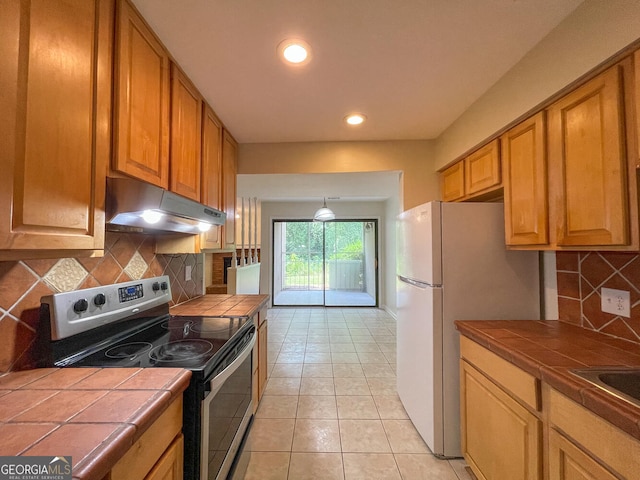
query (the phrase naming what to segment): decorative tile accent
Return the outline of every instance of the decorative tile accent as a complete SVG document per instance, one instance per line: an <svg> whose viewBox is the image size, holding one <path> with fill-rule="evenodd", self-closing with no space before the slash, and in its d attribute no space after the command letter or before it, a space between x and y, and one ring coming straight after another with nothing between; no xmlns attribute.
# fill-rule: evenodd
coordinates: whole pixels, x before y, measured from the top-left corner
<svg viewBox="0 0 640 480"><path fill-rule="evenodd" d="M105 251L103 257L13 261L0 263L0 339L0 374L15 370L22 370L35 367L32 349L38 333L40 298L48 294L80 289L162 275L169 275L173 294L173 304L178 304L203 294L203 284L204 268L202 255L155 255L155 236L107 232L105 240ZM192 267L192 279L186 282L184 272L186 264Z"/></svg>
<svg viewBox="0 0 640 480"><path fill-rule="evenodd" d="M136 250L131 259L126 266L124 270L132 279L137 280L142 278L149 267L142 256Z"/></svg>
<svg viewBox="0 0 640 480"><path fill-rule="evenodd" d="M42 279L57 292L68 292L78 289L82 282L88 274L82 265L75 258L66 258L58 261L47 273Z"/></svg>
<svg viewBox="0 0 640 480"><path fill-rule="evenodd" d="M640 344L640 255L635 253L617 252L556 252L559 312L560 320ZM601 311L601 291L603 287L629 291L631 300L631 317L628 318L607 313Z"/></svg>

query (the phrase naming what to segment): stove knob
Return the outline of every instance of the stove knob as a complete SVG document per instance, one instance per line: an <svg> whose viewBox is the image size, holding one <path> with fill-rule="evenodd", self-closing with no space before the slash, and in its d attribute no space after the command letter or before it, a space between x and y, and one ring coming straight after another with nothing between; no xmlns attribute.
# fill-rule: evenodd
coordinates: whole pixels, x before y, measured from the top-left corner
<svg viewBox="0 0 640 480"><path fill-rule="evenodd" d="M104 294L102 293L98 293L94 298L94 304L99 307L105 305L106 301L106 298Z"/></svg>
<svg viewBox="0 0 640 480"><path fill-rule="evenodd" d="M156 292L160 290L160 286L159 282L154 282L152 285L152 289L155 293Z"/></svg>
<svg viewBox="0 0 640 480"><path fill-rule="evenodd" d="M79 314L86 311L88 308L88 301L85 299L81 299L76 301L73 305L73 309L75 313Z"/></svg>
<svg viewBox="0 0 640 480"><path fill-rule="evenodd" d="M168 290L168 283L166 282L162 282L161 287L162 290L164 291Z"/></svg>

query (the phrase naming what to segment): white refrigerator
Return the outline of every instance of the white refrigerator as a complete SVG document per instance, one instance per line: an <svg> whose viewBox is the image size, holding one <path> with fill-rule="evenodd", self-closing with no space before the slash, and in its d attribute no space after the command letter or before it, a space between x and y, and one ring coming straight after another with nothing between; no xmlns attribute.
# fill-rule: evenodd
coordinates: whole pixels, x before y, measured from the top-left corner
<svg viewBox="0 0 640 480"><path fill-rule="evenodd" d="M499 203L456 203L430 202L403 212L397 218L397 388L399 396L412 422L432 452L439 457L461 457L459 399L459 336L453 320L524 319L540 319L539 252L507 251L505 247L503 205Z"/></svg>

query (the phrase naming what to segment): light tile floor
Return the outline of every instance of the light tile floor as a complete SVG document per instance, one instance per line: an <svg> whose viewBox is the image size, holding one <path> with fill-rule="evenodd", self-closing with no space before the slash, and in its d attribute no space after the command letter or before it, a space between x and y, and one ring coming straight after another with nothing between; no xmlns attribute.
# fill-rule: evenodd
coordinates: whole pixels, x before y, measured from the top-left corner
<svg viewBox="0 0 640 480"><path fill-rule="evenodd" d="M395 320L382 310L373 308L276 308L268 311L268 359L270 374L263 398L252 425L243 452L249 463L244 480L366 479L443 480L470 480L463 460L439 460L433 456L409 420L396 393L395 360L396 347Z"/></svg>

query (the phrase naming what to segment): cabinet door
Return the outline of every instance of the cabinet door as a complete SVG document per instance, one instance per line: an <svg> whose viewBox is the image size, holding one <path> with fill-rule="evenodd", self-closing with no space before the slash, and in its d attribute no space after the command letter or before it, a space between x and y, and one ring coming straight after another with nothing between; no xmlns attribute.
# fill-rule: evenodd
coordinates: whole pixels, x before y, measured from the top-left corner
<svg viewBox="0 0 640 480"><path fill-rule="evenodd" d="M468 156L464 159L465 194L469 195L481 192L499 186L501 182L501 178L498 140L496 139Z"/></svg>
<svg viewBox="0 0 640 480"><path fill-rule="evenodd" d="M467 362L461 361L461 417L462 449L465 458L478 478L484 480L507 479L542 480L541 456L542 427L541 421Z"/></svg>
<svg viewBox="0 0 640 480"><path fill-rule="evenodd" d="M117 55L115 69L116 73L114 147L113 169L164 188L168 188L170 72L169 56L163 46L133 7L125 0L120 0L118 4L118 16L116 38L116 47Z"/></svg>
<svg viewBox="0 0 640 480"><path fill-rule="evenodd" d="M202 203L216 209L221 209L222 183L222 125L212 109L205 103L204 108L202 134L202 180L201 195ZM222 248L222 227L213 227L208 231L201 235L201 242L202 248L213 249L218 249Z"/></svg>
<svg viewBox="0 0 640 480"><path fill-rule="evenodd" d="M223 169L223 207L226 214L226 221L223 234L224 248L235 248L235 222L236 200L236 185L237 163L237 143L225 129L223 135L222 159Z"/></svg>
<svg viewBox="0 0 640 480"><path fill-rule="evenodd" d="M464 162L460 161L446 169L441 174L441 179L442 201L454 201L463 197L465 193L464 166Z"/></svg>
<svg viewBox="0 0 640 480"><path fill-rule="evenodd" d="M617 64L553 104L548 110L549 132L549 182L552 210L555 216L556 243L560 246L585 246L626 245L630 243L627 171L627 160L625 144L625 135L623 77L623 65Z"/></svg>
<svg viewBox="0 0 640 480"><path fill-rule="evenodd" d="M550 427L549 432L549 480L615 480L620 477L612 474L555 429Z"/></svg>
<svg viewBox="0 0 640 480"><path fill-rule="evenodd" d="M171 119L170 177L169 189L174 192L198 202L201 200L201 163L202 119L202 99L198 91L176 64L172 64Z"/></svg>
<svg viewBox="0 0 640 480"><path fill-rule="evenodd" d="M501 154L503 174L505 221L505 236L507 245L548 245L548 215L546 165L545 122L544 112L540 112L507 132L501 138Z"/></svg>
<svg viewBox="0 0 640 480"><path fill-rule="evenodd" d="M30 250L37 257L45 249L51 250L66 249L91 250L104 248L104 220L105 178L110 148L110 115L113 9L113 2L93 0L34 0L30 1L5 1L1 2L0 27L0 121L0 251L0 260L10 257L8 250ZM31 258L31 253L23 252L19 258Z"/></svg>
<svg viewBox="0 0 640 480"><path fill-rule="evenodd" d="M183 436L181 433L168 448L153 468L145 478L145 480L183 480L183 453L184 445Z"/></svg>

